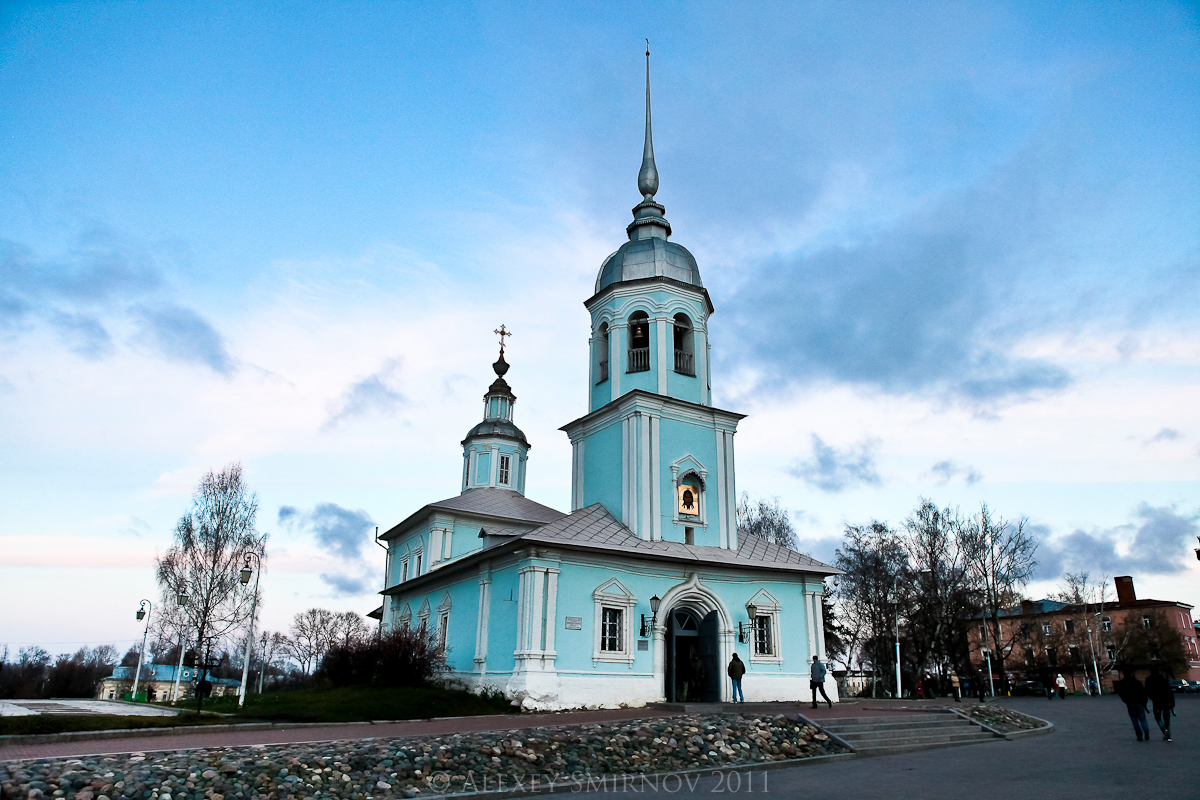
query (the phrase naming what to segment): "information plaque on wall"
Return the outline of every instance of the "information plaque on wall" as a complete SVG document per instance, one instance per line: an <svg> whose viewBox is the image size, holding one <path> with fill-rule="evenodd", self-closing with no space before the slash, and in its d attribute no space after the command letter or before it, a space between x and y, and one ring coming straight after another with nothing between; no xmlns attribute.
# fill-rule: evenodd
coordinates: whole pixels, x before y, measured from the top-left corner
<svg viewBox="0 0 1200 800"><path fill-rule="evenodd" d="M637 642L637 651L648 651L648 640L642 639Z"/></svg>
<svg viewBox="0 0 1200 800"><path fill-rule="evenodd" d="M570 630L582 630L582 617L577 617L567 616L565 619L565 629Z"/></svg>

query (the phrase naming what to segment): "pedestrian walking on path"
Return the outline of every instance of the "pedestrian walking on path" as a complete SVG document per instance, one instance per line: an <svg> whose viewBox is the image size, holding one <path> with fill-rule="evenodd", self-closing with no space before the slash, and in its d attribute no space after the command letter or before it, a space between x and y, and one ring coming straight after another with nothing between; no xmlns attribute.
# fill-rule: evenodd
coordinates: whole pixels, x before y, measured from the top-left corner
<svg viewBox="0 0 1200 800"><path fill-rule="evenodd" d="M821 695L827 703L829 708L833 706L825 691L823 686L826 675L826 668L820 661L817 655L812 656L812 665L810 671L810 689L812 692L812 708L817 708L817 693L819 690Z"/></svg>
<svg viewBox="0 0 1200 800"><path fill-rule="evenodd" d="M1168 681L1159 671L1157 667L1153 667L1145 683L1145 691L1152 705L1154 718L1162 732L1164 741L1171 741L1170 728L1175 706L1175 696Z"/></svg>
<svg viewBox="0 0 1200 800"><path fill-rule="evenodd" d="M1094 679L1089 679L1089 694L1093 697L1099 696L1098 686Z"/></svg>
<svg viewBox="0 0 1200 800"><path fill-rule="evenodd" d="M1065 699L1066 687L1066 681L1060 672L1057 676L1055 683L1057 690L1059 699Z"/></svg>
<svg viewBox="0 0 1200 800"><path fill-rule="evenodd" d="M953 696L956 703L960 702L961 688L961 684L960 679L956 671L952 670L950 678Z"/></svg>
<svg viewBox="0 0 1200 800"><path fill-rule="evenodd" d="M745 702L744 695L742 689L742 678L746 671L744 662L742 662L736 652L732 656L731 660L727 668L727 673L732 682L733 690L733 702Z"/></svg>
<svg viewBox="0 0 1200 800"><path fill-rule="evenodd" d="M1114 683L1114 689L1120 698L1126 705L1128 714L1133 724L1138 741L1149 741L1149 731L1146 716L1146 710L1145 706L1148 699L1145 686L1138 680L1131 670L1123 669L1121 671L1124 677Z"/></svg>

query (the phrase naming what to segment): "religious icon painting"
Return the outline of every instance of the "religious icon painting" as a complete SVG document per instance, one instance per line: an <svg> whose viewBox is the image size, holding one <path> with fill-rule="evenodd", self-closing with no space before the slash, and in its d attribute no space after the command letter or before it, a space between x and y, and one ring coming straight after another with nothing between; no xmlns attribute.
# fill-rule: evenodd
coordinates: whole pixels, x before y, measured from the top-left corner
<svg viewBox="0 0 1200 800"><path fill-rule="evenodd" d="M699 516L699 488L687 483L678 485L678 512L680 515Z"/></svg>

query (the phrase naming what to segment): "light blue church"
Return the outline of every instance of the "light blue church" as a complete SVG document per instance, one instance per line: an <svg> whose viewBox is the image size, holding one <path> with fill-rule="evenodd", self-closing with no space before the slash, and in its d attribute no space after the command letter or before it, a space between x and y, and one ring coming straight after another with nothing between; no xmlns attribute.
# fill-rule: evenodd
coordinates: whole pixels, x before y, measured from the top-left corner
<svg viewBox="0 0 1200 800"><path fill-rule="evenodd" d="M691 252L671 239L672 229L655 197L659 186L651 133L649 74L647 69L645 146L637 184L643 199L634 208L626 242L603 262L586 307L591 316L589 413L561 427L573 444L571 513L564 513L524 497L531 444L513 421L516 397L507 382L503 343L484 401L484 419L464 437L460 494L425 506L380 536L388 548L381 626L426 626L446 643L453 677L470 687L499 689L526 708L550 709L732 700L725 667L736 651L748 668L743 684L747 701L808 699L811 656L825 657L822 618L823 579L838 570L756 536L739 537L736 524L735 433L743 415L713 407L707 322L714 308ZM828 679L825 690L836 700L835 682Z"/></svg>

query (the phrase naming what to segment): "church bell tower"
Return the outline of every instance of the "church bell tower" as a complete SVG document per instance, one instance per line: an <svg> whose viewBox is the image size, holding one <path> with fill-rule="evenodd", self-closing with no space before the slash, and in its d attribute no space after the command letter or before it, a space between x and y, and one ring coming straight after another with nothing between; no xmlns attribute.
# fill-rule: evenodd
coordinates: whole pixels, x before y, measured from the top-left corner
<svg viewBox="0 0 1200 800"><path fill-rule="evenodd" d="M626 230L627 239L600 267L593 296L584 303L591 317L589 388L589 414L563 427L573 445L572 509L600 502L639 537L737 549L732 438L741 415L713 408L707 321L715 310L700 277L696 259L684 246L669 240L673 229L665 217L665 207L655 199L660 187L653 146L649 62L647 49L645 139L637 186L642 197Z"/></svg>
<svg viewBox="0 0 1200 800"><path fill-rule="evenodd" d="M465 492L477 488L490 487L512 490L524 495L529 445L524 433L513 423L513 409L517 399L504 377L511 366L504 359L503 338L510 335L503 325L497 332L501 337L500 356L492 366L497 377L484 396L484 420L469 431L462 442L464 463L461 491Z"/></svg>

